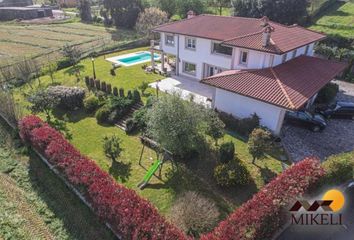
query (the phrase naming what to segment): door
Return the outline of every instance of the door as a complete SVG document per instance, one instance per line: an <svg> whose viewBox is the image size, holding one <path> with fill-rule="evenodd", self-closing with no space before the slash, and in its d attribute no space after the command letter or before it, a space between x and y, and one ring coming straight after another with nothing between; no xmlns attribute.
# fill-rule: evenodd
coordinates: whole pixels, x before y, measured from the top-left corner
<svg viewBox="0 0 354 240"><path fill-rule="evenodd" d="M222 72L223 70L222 68L215 66L211 65L207 65L206 72L206 77L209 77Z"/></svg>

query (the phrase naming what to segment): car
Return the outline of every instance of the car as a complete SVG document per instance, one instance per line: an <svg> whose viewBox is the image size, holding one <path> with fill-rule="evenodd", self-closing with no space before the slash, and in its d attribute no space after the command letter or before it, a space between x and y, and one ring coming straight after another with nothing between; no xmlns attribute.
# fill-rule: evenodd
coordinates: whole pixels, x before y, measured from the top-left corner
<svg viewBox="0 0 354 240"><path fill-rule="evenodd" d="M322 115L328 119L331 118L349 118L353 120L354 120L354 103L348 102L336 102L336 103L331 105L325 110L320 112Z"/></svg>
<svg viewBox="0 0 354 240"><path fill-rule="evenodd" d="M318 114L313 114L307 111L288 111L286 114L285 118L285 122L294 125L305 127L315 132L321 131L325 129L327 125L327 123L325 119L322 115Z"/></svg>

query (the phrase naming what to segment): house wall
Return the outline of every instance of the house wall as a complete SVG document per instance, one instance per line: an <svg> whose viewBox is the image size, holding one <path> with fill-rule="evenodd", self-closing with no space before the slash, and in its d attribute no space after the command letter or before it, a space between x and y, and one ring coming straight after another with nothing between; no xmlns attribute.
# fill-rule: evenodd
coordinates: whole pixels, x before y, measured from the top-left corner
<svg viewBox="0 0 354 240"><path fill-rule="evenodd" d="M286 110L273 105L269 104L250 98L217 88L215 92L214 103L214 108L233 115L236 117L243 118L249 117L251 114L256 113L261 119L261 124L267 127L275 133L273 134L279 134L281 130Z"/></svg>

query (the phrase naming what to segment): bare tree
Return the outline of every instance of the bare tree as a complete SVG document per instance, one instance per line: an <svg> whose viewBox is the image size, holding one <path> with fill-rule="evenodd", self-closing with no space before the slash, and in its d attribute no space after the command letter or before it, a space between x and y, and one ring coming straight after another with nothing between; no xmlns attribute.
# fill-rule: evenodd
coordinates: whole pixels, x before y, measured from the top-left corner
<svg viewBox="0 0 354 240"><path fill-rule="evenodd" d="M47 62L47 63L42 69L42 73L45 75L49 75L51 79L52 83L54 83L54 75L58 68L58 64L54 61L50 61L49 56Z"/></svg>
<svg viewBox="0 0 354 240"><path fill-rule="evenodd" d="M11 65L8 64L2 67L0 67L0 75L1 79L0 83L5 84L3 83L7 83L11 81L14 75L13 68Z"/></svg>
<svg viewBox="0 0 354 240"><path fill-rule="evenodd" d="M16 74L18 79L20 79L25 83L29 85L32 90L33 88L33 87L31 83L33 75L34 69L34 67L33 60L25 58L24 57L23 61L18 62L15 66Z"/></svg>

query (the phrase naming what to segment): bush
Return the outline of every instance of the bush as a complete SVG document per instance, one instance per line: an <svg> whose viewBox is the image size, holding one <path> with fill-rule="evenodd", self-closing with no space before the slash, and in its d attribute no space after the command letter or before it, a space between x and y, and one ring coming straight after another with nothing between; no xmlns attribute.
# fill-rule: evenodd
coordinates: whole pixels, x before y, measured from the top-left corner
<svg viewBox="0 0 354 240"><path fill-rule="evenodd" d="M103 91L103 92L107 93L107 85L105 81L104 80L101 84L101 91Z"/></svg>
<svg viewBox="0 0 354 240"><path fill-rule="evenodd" d="M133 96L131 90L128 90L127 94L127 98L133 100Z"/></svg>
<svg viewBox="0 0 354 240"><path fill-rule="evenodd" d="M220 147L219 152L220 162L223 163L227 163L232 160L234 159L235 151L235 147L233 142L226 142L228 143L223 143Z"/></svg>
<svg viewBox="0 0 354 240"><path fill-rule="evenodd" d="M271 132L266 129L261 128L257 128L252 131L252 132L249 137L248 144L248 149L253 158L253 164L257 158L258 159L265 157L265 152L271 149L272 141L272 136Z"/></svg>
<svg viewBox="0 0 354 240"><path fill-rule="evenodd" d="M58 132L51 128L37 117L33 116L28 116L19 122L20 135L23 141L31 145L38 151L46 157L51 165L58 170L63 177L79 192L92 207L93 210L102 221L109 223L114 231L118 233L122 239L159 239L174 240L176 239L185 240L188 238L178 229L169 223L160 215L155 207L146 200L141 198L136 192L119 184L107 173L103 171L97 166L95 162L84 156L77 150Z"/></svg>
<svg viewBox="0 0 354 240"><path fill-rule="evenodd" d="M219 213L218 209L215 204L208 199L197 193L189 191L177 199L170 211L170 217L171 221L177 225L181 229L186 233L192 236L197 237L204 232L210 231L216 224L219 218Z"/></svg>
<svg viewBox="0 0 354 240"><path fill-rule="evenodd" d="M260 126L260 118L255 114L252 115L248 118L239 119L235 118L232 114L225 113L223 112L219 112L219 118L225 123L226 127L227 128L238 133L239 134L244 136L248 136L254 129Z"/></svg>
<svg viewBox="0 0 354 240"><path fill-rule="evenodd" d="M121 98L125 97L124 90L125 89L121 88L119 90L119 97L123 97Z"/></svg>
<svg viewBox="0 0 354 240"><path fill-rule="evenodd" d="M339 90L339 86L337 84L333 83L328 83L325 87L320 90L316 99L316 103L319 104L325 104L325 105L329 104L335 99L337 94Z"/></svg>
<svg viewBox="0 0 354 240"><path fill-rule="evenodd" d="M323 179L323 183L327 185L334 185L341 184L348 181L353 179L354 177L354 158L352 153L348 153L346 154L342 154L337 156L331 157L325 161L322 165L326 172L326 174L324 178Z"/></svg>
<svg viewBox="0 0 354 240"><path fill-rule="evenodd" d="M138 110L133 113L133 119L138 130L139 129L141 131L145 131L145 130L147 126L147 113L148 109L145 107L142 108Z"/></svg>
<svg viewBox="0 0 354 240"><path fill-rule="evenodd" d="M233 160L226 163L217 165L214 170L214 176L218 185L226 187L235 186L241 186L246 185L249 183L250 179L250 175L246 167L238 160Z"/></svg>
<svg viewBox="0 0 354 240"><path fill-rule="evenodd" d="M107 84L107 94L112 94L112 85L111 84Z"/></svg>
<svg viewBox="0 0 354 240"><path fill-rule="evenodd" d="M286 221L283 211L288 211L287 207L288 205L293 203L297 198L303 194L312 186L317 183L320 178L324 175L324 171L320 164L319 160L315 158L307 158L294 165L286 170L264 187L248 201L234 211L227 219L223 221L211 232L202 236L200 240L231 240L235 239L242 240L271 239L273 235Z"/></svg>
<svg viewBox="0 0 354 240"><path fill-rule="evenodd" d="M130 118L126 120L126 125L125 130L127 134L129 134L133 133L138 130L138 129L137 125L133 118Z"/></svg>
<svg viewBox="0 0 354 240"><path fill-rule="evenodd" d="M86 112L88 113L92 113L96 111L99 107L99 100L96 96L92 95L84 99L84 107Z"/></svg>
<svg viewBox="0 0 354 240"><path fill-rule="evenodd" d="M95 115L95 117L98 123L107 123L111 112L109 108L106 107L108 106L104 106L97 110L97 111Z"/></svg>
<svg viewBox="0 0 354 240"><path fill-rule="evenodd" d="M118 96L118 88L117 87L113 87L113 94L114 96Z"/></svg>
<svg viewBox="0 0 354 240"><path fill-rule="evenodd" d="M103 140L103 149L106 156L111 158L114 162L116 159L116 158L120 156L122 149L120 146L120 138L115 135L109 137L107 136L105 136Z"/></svg>
<svg viewBox="0 0 354 240"><path fill-rule="evenodd" d="M136 103L140 103L141 102L141 98L140 94L138 90L134 90L133 93L133 101Z"/></svg>
<svg viewBox="0 0 354 240"><path fill-rule="evenodd" d="M59 106L65 109L72 110L77 109L75 108L80 108L83 106L83 102L85 95L85 90L82 88L77 87L57 86L52 86L48 88L48 94L49 94L56 97L60 99L60 103Z"/></svg>

